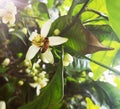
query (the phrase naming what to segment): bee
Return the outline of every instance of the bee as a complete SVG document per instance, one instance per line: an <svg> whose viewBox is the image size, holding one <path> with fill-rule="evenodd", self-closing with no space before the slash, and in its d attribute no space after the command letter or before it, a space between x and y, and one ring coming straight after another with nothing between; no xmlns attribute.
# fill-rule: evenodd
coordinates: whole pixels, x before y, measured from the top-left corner
<svg viewBox="0 0 120 109"><path fill-rule="evenodd" d="M44 44L42 48L42 51L40 52L44 53L49 47L49 39L47 38L44 39Z"/></svg>

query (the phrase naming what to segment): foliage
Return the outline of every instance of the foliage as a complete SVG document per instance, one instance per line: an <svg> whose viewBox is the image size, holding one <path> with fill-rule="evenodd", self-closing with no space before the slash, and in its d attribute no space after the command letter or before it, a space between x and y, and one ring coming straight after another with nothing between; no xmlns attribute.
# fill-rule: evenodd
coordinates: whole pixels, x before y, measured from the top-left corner
<svg viewBox="0 0 120 109"><path fill-rule="evenodd" d="M120 39L119 22L120 16L118 13L120 6L117 0L114 3L110 0L42 0L1 0L0 3L0 103L5 103L7 109L67 109L120 109L120 93L119 95L120 87L119 80L120 70L120 62L119 58L120 50ZM31 59L27 58L31 55L32 57ZM25 55L29 53L28 57ZM33 51L28 51L31 49ZM46 26L46 22L48 22Z"/></svg>

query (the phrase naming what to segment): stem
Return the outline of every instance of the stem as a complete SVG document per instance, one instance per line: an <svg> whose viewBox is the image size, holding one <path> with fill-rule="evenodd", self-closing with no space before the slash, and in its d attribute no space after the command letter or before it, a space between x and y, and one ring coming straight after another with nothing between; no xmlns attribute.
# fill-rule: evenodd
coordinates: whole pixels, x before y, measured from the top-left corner
<svg viewBox="0 0 120 109"><path fill-rule="evenodd" d="M73 0L70 8L68 12L68 15L71 16L72 16L72 13L74 8L76 4L75 0Z"/></svg>
<svg viewBox="0 0 120 109"><path fill-rule="evenodd" d="M116 74L120 75L120 71L117 70L105 65L101 63L91 59L85 56L82 56L85 58L96 64L101 66L111 71L116 73Z"/></svg>
<svg viewBox="0 0 120 109"><path fill-rule="evenodd" d="M60 35L64 34L65 33L70 30L70 29L76 22L79 18L82 13L85 9L89 2L89 0L86 0L85 4L83 6L79 12L73 20L71 24L69 25L64 29L62 31Z"/></svg>
<svg viewBox="0 0 120 109"><path fill-rule="evenodd" d="M98 11L91 9L86 9L86 11L89 11L99 15L100 16L101 16L107 20L108 20L108 17L102 13Z"/></svg>

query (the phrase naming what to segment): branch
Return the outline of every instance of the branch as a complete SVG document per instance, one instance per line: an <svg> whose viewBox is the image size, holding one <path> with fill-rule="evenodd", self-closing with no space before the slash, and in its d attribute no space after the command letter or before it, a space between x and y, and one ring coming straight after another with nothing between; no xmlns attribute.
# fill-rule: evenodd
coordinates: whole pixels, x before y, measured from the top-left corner
<svg viewBox="0 0 120 109"><path fill-rule="evenodd" d="M100 16L101 16L107 20L108 20L108 17L104 14L98 11L91 9L86 9L86 11L89 11L94 13Z"/></svg>
<svg viewBox="0 0 120 109"><path fill-rule="evenodd" d="M65 33L70 30L70 28L74 25L81 15L82 13L85 9L89 2L89 0L86 0L85 4L83 6L79 12L73 20L71 24L69 25L64 29L62 31L60 35L64 34Z"/></svg>

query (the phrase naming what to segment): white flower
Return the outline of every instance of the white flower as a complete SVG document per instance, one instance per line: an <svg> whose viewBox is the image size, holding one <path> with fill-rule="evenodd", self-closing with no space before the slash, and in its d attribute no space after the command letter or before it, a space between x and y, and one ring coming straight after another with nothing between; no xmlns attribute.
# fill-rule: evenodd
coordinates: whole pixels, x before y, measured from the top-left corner
<svg viewBox="0 0 120 109"><path fill-rule="evenodd" d="M0 9L0 17L2 17L2 19L3 23L7 23L14 24L15 22L15 16L17 12L16 5L15 7L14 3L10 1L3 2L6 3L2 5L5 5L4 8Z"/></svg>
<svg viewBox="0 0 120 109"><path fill-rule="evenodd" d="M45 76L46 72L44 71L41 72L41 74L40 72L38 76L34 76L33 78L35 82L34 83L30 83L30 86L34 88L36 88L36 94L39 95L40 93L40 89L46 86L48 81L48 80Z"/></svg>
<svg viewBox="0 0 120 109"><path fill-rule="evenodd" d="M41 33L39 34L38 35L37 31L32 32L31 37L30 35L29 39L32 43L32 45L30 46L26 55L26 58L31 60L32 59L33 59L36 54L37 54L40 49L41 52L41 60L46 63L50 63L53 64L54 62L54 58L52 53L49 47L50 46L54 46L59 45L64 43L69 39L58 36L51 36L47 38L48 33L51 26L51 22L52 23L50 20L48 21L43 25L41 29Z"/></svg>
<svg viewBox="0 0 120 109"><path fill-rule="evenodd" d="M0 101L0 109L6 109L6 103L4 101Z"/></svg>
<svg viewBox="0 0 120 109"><path fill-rule="evenodd" d="M64 56L63 63L64 66L68 66L69 64L73 62L73 57L69 54L67 52Z"/></svg>

